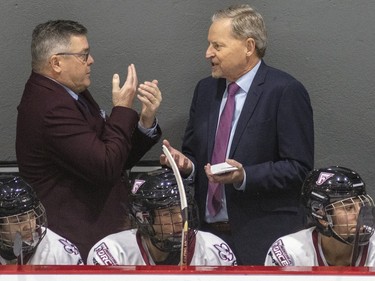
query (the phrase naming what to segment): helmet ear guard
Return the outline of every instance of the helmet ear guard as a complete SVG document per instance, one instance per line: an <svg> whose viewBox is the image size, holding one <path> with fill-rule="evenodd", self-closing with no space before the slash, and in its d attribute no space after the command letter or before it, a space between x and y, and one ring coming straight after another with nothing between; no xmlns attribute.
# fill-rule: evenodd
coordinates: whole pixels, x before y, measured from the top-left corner
<svg viewBox="0 0 375 281"><path fill-rule="evenodd" d="M309 202L309 208L308 212L310 213L313 223L317 228L319 232L329 237L333 235L332 230L333 223L331 217L327 213L326 206L330 204L330 197L326 194L321 192L311 191Z"/></svg>
<svg viewBox="0 0 375 281"><path fill-rule="evenodd" d="M147 223L151 223L152 225L152 216L150 216L149 212L136 212L135 215L136 222L142 224Z"/></svg>
<svg viewBox="0 0 375 281"><path fill-rule="evenodd" d="M312 191L310 195L310 201L309 203L311 211L311 214L315 217L319 219L326 219L324 207L329 203L329 197L324 194L319 193L314 191Z"/></svg>

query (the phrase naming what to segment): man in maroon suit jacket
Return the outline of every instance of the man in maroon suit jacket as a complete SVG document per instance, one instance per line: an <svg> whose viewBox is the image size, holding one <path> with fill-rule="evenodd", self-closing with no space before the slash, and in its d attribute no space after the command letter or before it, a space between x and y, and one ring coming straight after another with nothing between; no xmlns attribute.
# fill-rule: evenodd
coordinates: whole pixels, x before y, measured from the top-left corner
<svg viewBox="0 0 375 281"><path fill-rule="evenodd" d="M90 70L94 61L91 55L87 38L87 29L79 23L66 20L57 20L40 24L34 29L32 39L32 73L26 85L18 110L16 145L17 159L21 176L34 187L47 211L48 215L49 228L76 244L85 260L89 250L96 242L107 235L129 227L127 216L127 193L128 181L126 170L130 168L159 140L161 133L155 117L161 101L161 94L156 80L139 85L134 65L128 67L127 79L121 88L118 74L113 75L113 88L112 92L113 108L111 113L108 117L99 107L87 89L90 84ZM142 105L140 114L132 109L137 87Z"/></svg>

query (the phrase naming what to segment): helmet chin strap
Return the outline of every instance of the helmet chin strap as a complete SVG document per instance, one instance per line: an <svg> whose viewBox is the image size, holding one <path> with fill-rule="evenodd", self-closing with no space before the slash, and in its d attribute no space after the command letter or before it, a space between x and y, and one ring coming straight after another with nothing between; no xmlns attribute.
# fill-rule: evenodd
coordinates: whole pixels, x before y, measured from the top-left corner
<svg viewBox="0 0 375 281"><path fill-rule="evenodd" d="M165 240L161 240L153 238L151 240L152 244L161 251L166 252L171 252L180 251L181 247L181 237L179 238L169 237L171 238L166 238Z"/></svg>
<svg viewBox="0 0 375 281"><path fill-rule="evenodd" d="M27 264L30 259L33 255L36 249L35 247L31 252L24 253L22 249L29 246L29 245L24 242L24 241L16 240L13 246L9 246L5 249L1 249L0 253L3 258L8 261L14 261L19 265L23 265ZM20 251L18 250L21 249Z"/></svg>
<svg viewBox="0 0 375 281"><path fill-rule="evenodd" d="M160 239L156 236L155 235L150 237L151 243L157 248L161 251L166 252L173 252L180 251L181 249L181 235L173 236L174 235L164 238L166 239Z"/></svg>
<svg viewBox="0 0 375 281"><path fill-rule="evenodd" d="M340 236L333 230L332 231L332 237L339 241L348 245L353 245L355 239L355 235L351 235L349 236L345 239Z"/></svg>

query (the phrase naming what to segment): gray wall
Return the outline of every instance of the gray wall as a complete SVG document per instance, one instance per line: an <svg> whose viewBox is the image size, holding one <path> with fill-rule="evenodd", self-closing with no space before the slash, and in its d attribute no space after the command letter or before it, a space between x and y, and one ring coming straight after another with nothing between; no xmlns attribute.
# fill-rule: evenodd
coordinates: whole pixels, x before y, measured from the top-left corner
<svg viewBox="0 0 375 281"><path fill-rule="evenodd" d="M1 91L0 114L0 161L16 161L14 145L17 107L26 81L30 73L30 54L29 47L32 30L37 24L47 20L60 18L77 20L89 28L89 39L95 63L92 68L92 79L91 92L105 110L111 110L111 80L113 72L118 72L124 78L128 63L135 63L140 81L158 78L163 95L163 102L159 114L159 120L164 132L164 137L170 140L174 146L180 147L193 90L197 81L210 74L210 68L204 57L207 41L207 31L211 14L216 10L239 2L219 0L118 0L47 0L2 0L0 6L1 38L0 45ZM262 13L268 26L269 44L265 60L268 64L291 73L305 85L310 94L314 110L316 146L314 166L319 167L334 164L346 166L357 170L366 181L371 194L375 194L374 156L375 148L374 138L375 130L374 65L375 25L375 1L369 0L354 1L344 0L256 0L248 2ZM157 160L162 148L158 145L143 159L148 160Z"/></svg>

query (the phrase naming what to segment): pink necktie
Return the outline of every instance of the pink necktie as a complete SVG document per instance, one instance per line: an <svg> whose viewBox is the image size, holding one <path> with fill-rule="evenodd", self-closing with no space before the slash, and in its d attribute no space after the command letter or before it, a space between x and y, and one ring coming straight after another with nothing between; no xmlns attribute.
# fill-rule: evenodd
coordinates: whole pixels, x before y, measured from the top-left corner
<svg viewBox="0 0 375 281"><path fill-rule="evenodd" d="M216 134L214 147L211 162L211 164L215 164L220 163L225 161L231 129L233 115L235 107L235 95L239 88L239 87L234 81L228 85L228 95L226 103L220 117L219 124ZM220 210L222 206L222 186L217 183L213 183L209 182L208 189L208 210L211 216L215 216Z"/></svg>

